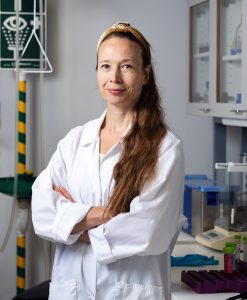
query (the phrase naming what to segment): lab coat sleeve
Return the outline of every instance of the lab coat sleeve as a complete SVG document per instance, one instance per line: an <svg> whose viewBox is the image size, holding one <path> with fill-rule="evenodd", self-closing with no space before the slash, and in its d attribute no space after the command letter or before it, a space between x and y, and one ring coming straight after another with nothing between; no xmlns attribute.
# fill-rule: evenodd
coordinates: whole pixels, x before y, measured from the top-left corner
<svg viewBox="0 0 247 300"><path fill-rule="evenodd" d="M158 169L156 174L156 178L142 194L131 201L130 212L120 214L113 218L108 222L88 231L94 253L99 263L111 263L119 259L136 255L144 256L147 255L157 255L166 251L169 247L170 243L175 235L178 234L185 219L181 212L184 187L184 159L181 141L178 142L162 153L161 154L158 161Z"/></svg>
<svg viewBox="0 0 247 300"><path fill-rule="evenodd" d="M80 222L86 215L91 207L91 206L77 202L73 203L68 200L53 190L53 186L61 186L69 190L66 177L66 168L64 160L66 156L66 143L69 144L69 136L59 143L56 151L50 161L47 168L37 177L32 187L32 220L34 228L36 234L48 240L68 244L74 243L82 233L72 234L71 233L76 223Z"/></svg>

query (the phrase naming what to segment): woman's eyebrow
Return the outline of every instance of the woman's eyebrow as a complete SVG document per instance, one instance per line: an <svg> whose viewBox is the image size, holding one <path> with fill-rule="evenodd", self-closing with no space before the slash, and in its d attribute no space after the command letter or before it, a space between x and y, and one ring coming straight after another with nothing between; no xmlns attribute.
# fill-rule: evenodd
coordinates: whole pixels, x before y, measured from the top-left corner
<svg viewBox="0 0 247 300"><path fill-rule="evenodd" d="M135 60L132 58L128 58L120 60L121 63L130 62L135 63ZM102 59L104 60L100 60L99 63L108 63L112 60L108 59Z"/></svg>

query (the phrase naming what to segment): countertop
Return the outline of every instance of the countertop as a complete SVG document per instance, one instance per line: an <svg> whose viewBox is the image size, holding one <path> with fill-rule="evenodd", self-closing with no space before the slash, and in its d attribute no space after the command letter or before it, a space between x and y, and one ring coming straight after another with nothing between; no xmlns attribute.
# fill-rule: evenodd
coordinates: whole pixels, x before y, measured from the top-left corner
<svg viewBox="0 0 247 300"><path fill-rule="evenodd" d="M222 252L217 251L204 246L196 242L194 238L190 236L183 232L181 232L179 236L176 244L173 251L172 256L183 256L187 254L199 254L209 256L214 256L214 258L219 260L219 265L215 265L200 267L171 267L171 279L172 283L171 290L171 300L224 300L230 297L239 294L237 293L228 293L206 294L198 294L194 292L192 288L181 282L181 271L186 270L222 270L223 268L223 256Z"/></svg>

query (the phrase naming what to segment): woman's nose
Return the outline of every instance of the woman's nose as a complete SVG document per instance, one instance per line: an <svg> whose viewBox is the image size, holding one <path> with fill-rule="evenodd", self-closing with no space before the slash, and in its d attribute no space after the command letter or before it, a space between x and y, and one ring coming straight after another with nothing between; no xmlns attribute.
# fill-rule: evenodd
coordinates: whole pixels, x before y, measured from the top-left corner
<svg viewBox="0 0 247 300"><path fill-rule="evenodd" d="M112 68L111 72L110 73L110 81L113 82L120 82L121 80L121 72L119 68Z"/></svg>

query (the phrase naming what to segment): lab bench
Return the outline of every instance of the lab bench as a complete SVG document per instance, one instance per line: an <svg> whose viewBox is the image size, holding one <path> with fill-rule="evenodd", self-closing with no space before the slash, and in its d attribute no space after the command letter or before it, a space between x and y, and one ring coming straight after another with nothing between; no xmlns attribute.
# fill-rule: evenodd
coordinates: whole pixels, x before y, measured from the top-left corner
<svg viewBox="0 0 247 300"><path fill-rule="evenodd" d="M184 269L185 271L192 270L223 270L224 267L223 262L223 253L219 251L214 250L204 246L196 242L194 238L183 232L181 232L179 236L176 244L173 251L172 256L184 256L188 254L196 254L205 255L209 257L214 256L215 259L219 260L219 265L210 265L199 267L184 267L186 266L178 267L171 267L171 300L224 300L232 296L238 295L240 293L222 293L200 294L195 292L192 288L181 282L181 273Z"/></svg>

